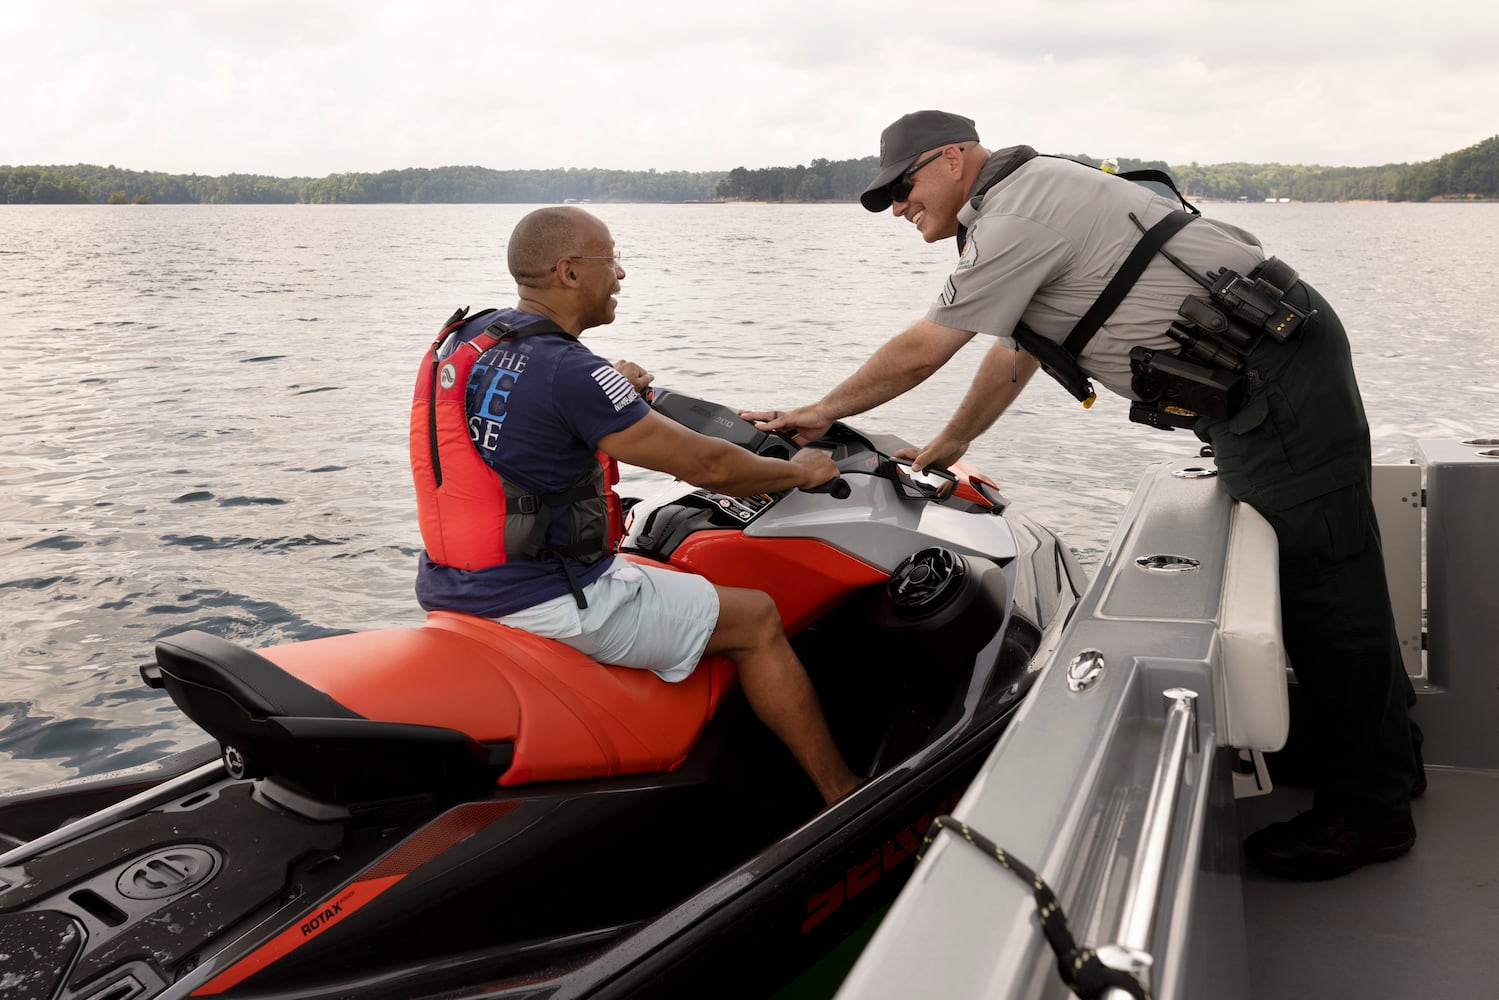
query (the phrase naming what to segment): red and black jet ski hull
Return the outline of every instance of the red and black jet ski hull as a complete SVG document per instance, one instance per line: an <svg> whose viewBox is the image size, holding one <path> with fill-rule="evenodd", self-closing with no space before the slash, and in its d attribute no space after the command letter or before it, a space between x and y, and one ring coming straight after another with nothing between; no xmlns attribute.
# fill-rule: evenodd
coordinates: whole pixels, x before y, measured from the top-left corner
<svg viewBox="0 0 1499 1000"><path fill-rule="evenodd" d="M792 494L741 501L698 493L635 514L634 552L731 586L759 585L774 596L844 755L870 782L827 809L784 747L755 718L739 693L704 674L698 717L647 706L655 677L576 663L594 678L558 686L552 668L538 672L488 624L444 620L421 629L324 639L253 652L186 635L163 638L152 676L216 741L145 768L0 797L0 951L20 958L5 969L10 995L60 1000L153 1000L178 997L761 996L778 988L879 911L910 873L926 825L956 801L1030 688L1032 655L1061 629L1083 579L1056 536L1003 508L977 478L955 492L917 496L888 467L895 444L836 428L827 441L852 488L846 501ZM705 409L704 428L728 417Z"/></svg>

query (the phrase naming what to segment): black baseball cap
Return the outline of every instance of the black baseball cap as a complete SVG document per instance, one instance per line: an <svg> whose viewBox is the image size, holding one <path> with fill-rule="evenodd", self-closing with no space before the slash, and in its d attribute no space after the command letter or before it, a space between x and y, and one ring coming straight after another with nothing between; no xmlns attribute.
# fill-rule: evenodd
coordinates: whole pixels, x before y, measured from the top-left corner
<svg viewBox="0 0 1499 1000"><path fill-rule="evenodd" d="M935 110L923 110L904 115L882 131L880 142L880 172L860 196L861 203L870 212L881 212L889 209L892 203L889 187L913 165L922 152L949 144L979 140L974 121L962 116Z"/></svg>

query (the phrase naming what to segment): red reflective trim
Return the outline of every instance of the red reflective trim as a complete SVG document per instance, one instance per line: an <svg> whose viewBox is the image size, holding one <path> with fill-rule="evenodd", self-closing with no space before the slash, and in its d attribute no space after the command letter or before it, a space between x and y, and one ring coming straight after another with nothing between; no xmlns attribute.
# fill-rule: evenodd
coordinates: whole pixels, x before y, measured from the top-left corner
<svg viewBox="0 0 1499 1000"><path fill-rule="evenodd" d="M1000 487L994 480L961 461L953 464L951 471L960 478L954 494L961 498L988 507L994 507L993 503L971 484L977 482L991 487L996 493L1000 492Z"/></svg>
<svg viewBox="0 0 1499 1000"><path fill-rule="evenodd" d="M224 992L277 961L319 935L374 899L423 864L502 817L520 805L519 801L467 803L446 811L403 842L364 873L364 877L350 884L312 908L277 935L237 961L193 992L191 996L210 996Z"/></svg>
<svg viewBox="0 0 1499 1000"><path fill-rule="evenodd" d="M394 875L352 883L337 896L325 901L299 918L295 923L194 991L191 996L212 996L228 990L321 934L398 882L405 875ZM314 919L330 910L336 911L332 916L313 925Z"/></svg>

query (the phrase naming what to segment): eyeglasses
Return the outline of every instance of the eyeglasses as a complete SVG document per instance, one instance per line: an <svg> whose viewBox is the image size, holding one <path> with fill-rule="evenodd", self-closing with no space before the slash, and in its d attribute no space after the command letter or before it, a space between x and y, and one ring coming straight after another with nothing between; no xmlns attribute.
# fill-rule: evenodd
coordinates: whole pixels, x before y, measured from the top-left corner
<svg viewBox="0 0 1499 1000"><path fill-rule="evenodd" d="M915 174L924 167L942 156L943 150L939 151L921 160L906 171L888 187L892 202L905 202L909 197L913 187Z"/></svg>
<svg viewBox="0 0 1499 1000"><path fill-rule="evenodd" d="M611 266L616 269L622 268L622 254L617 252L611 255L570 255L562 259L573 260L602 260L611 262ZM557 271L555 263L550 269L550 271Z"/></svg>

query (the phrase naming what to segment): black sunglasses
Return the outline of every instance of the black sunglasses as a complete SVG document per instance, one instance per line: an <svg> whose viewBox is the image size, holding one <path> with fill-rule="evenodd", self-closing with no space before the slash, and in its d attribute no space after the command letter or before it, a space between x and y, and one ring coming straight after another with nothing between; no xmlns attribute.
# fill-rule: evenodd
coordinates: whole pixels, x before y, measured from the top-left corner
<svg viewBox="0 0 1499 1000"><path fill-rule="evenodd" d="M908 199L912 191L914 180L914 175L925 166L941 157L943 150L939 151L919 161L906 171L888 187L892 202L902 202Z"/></svg>

